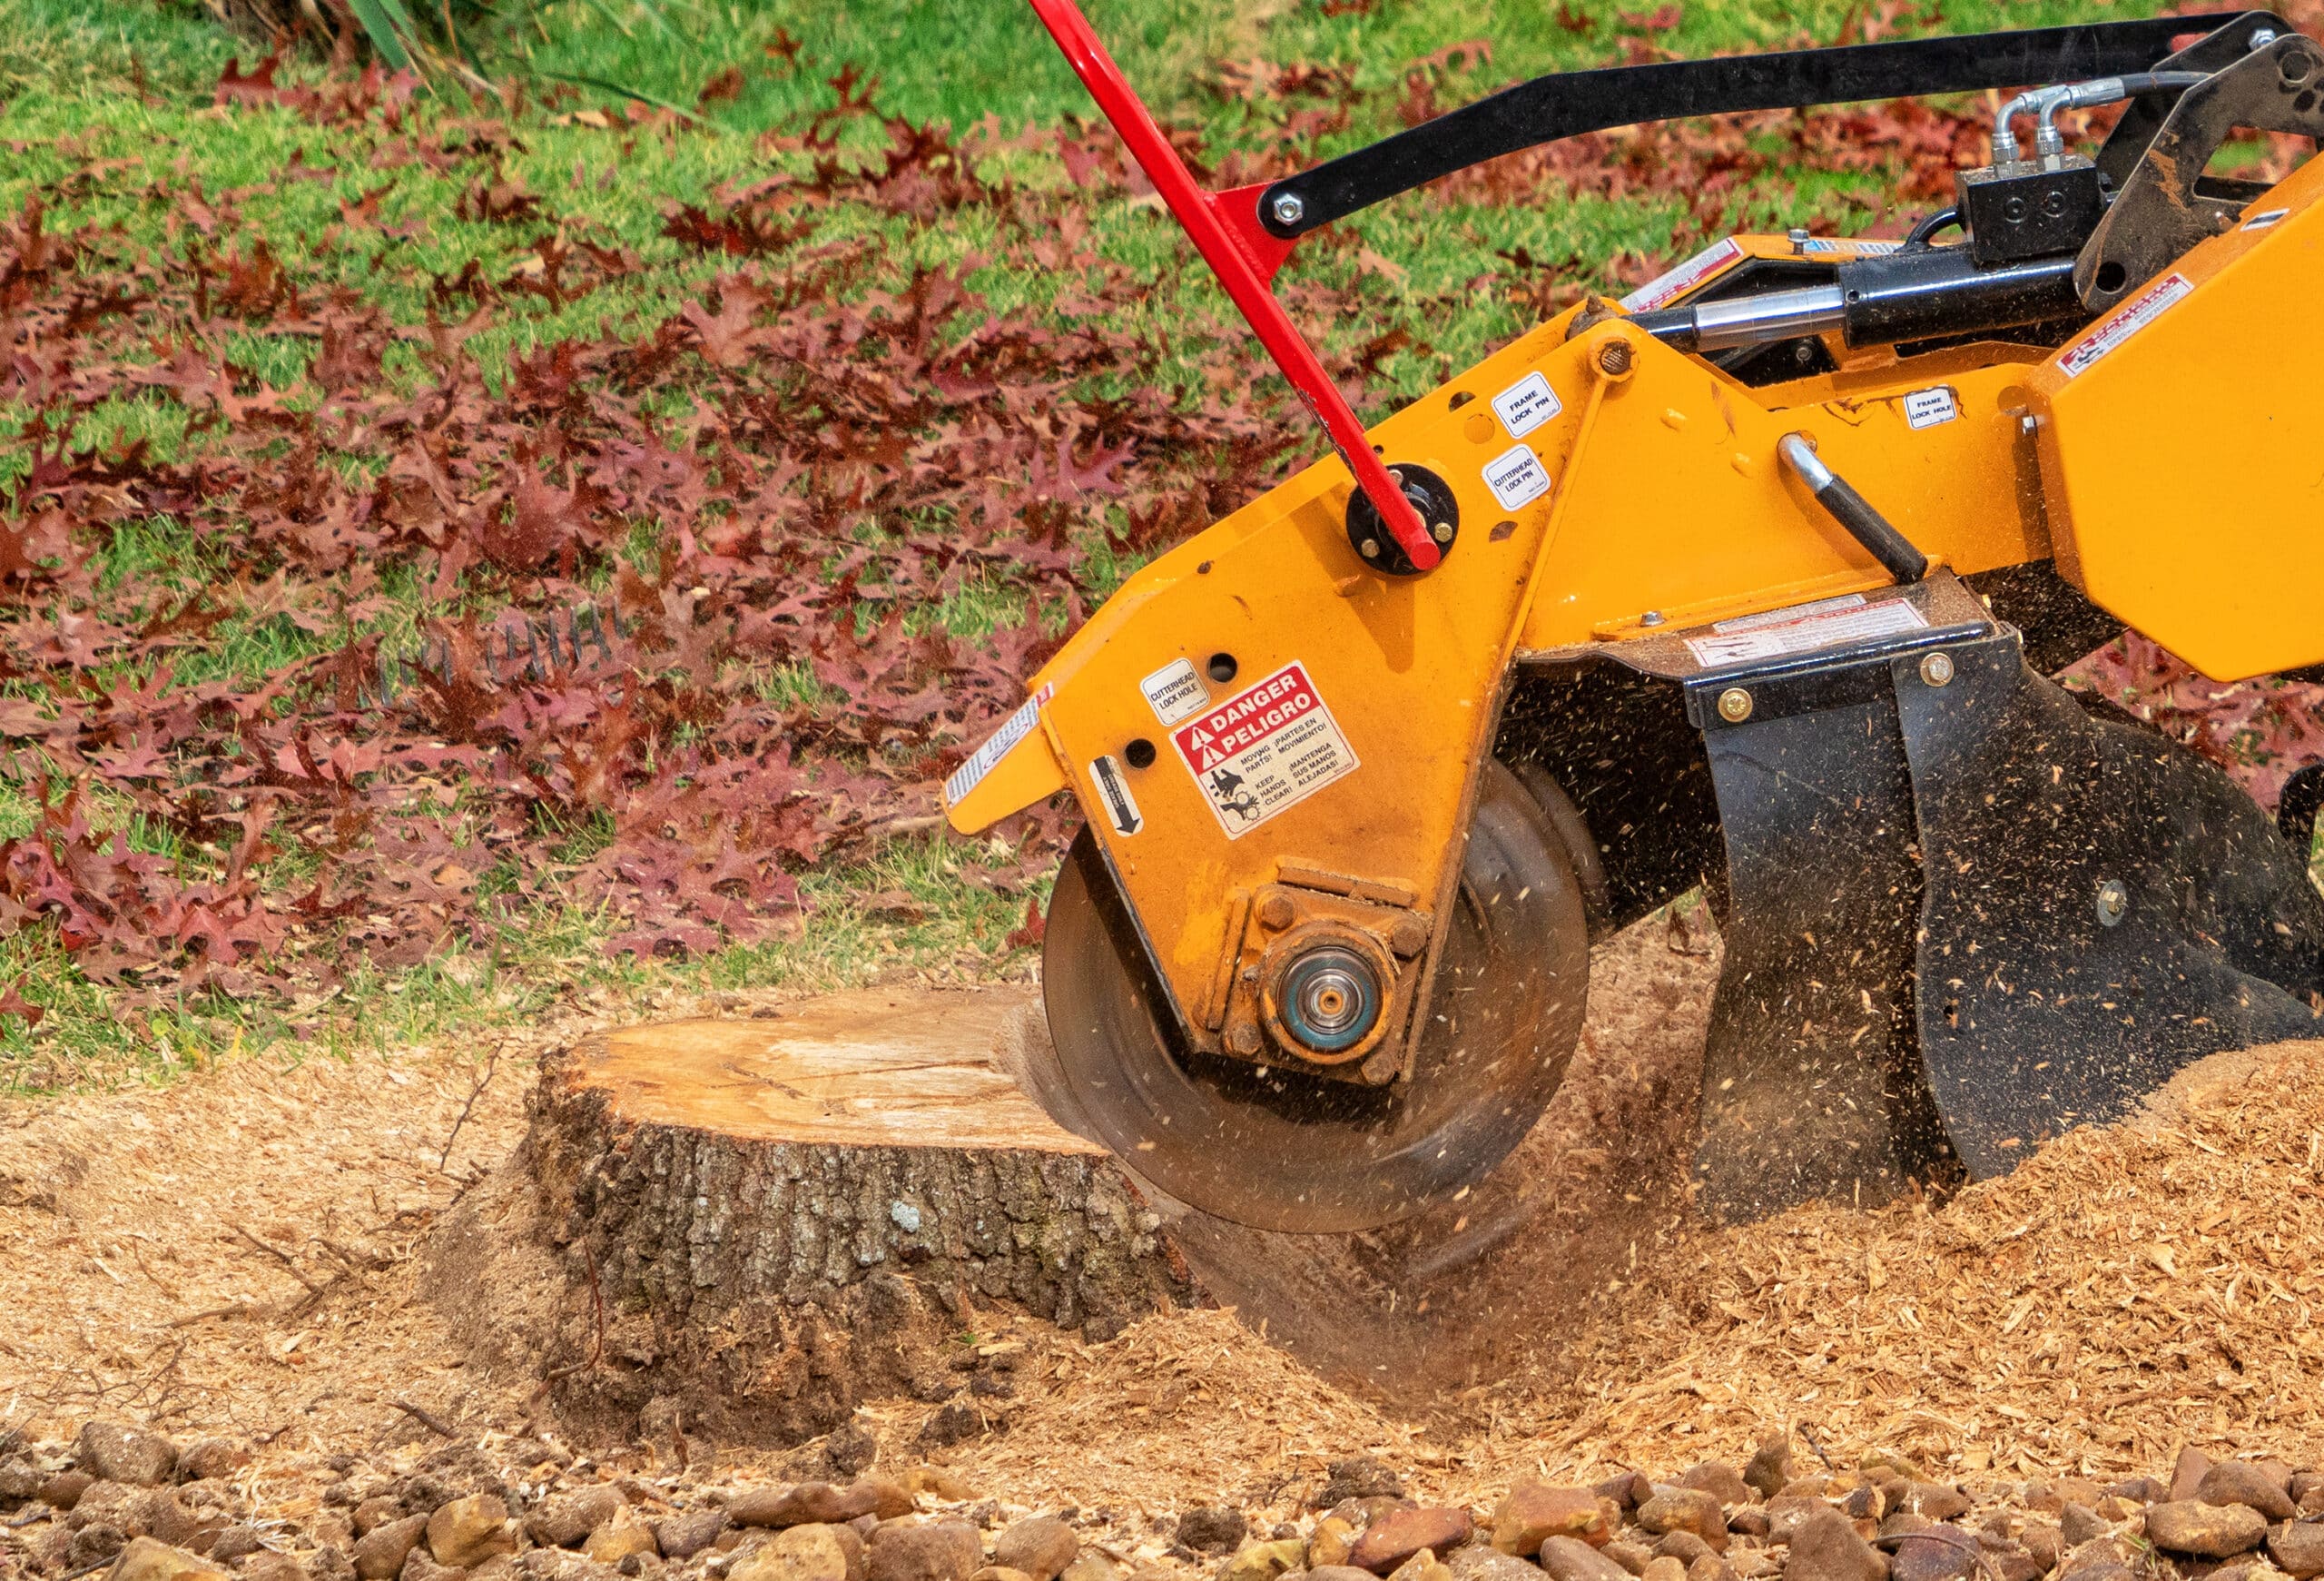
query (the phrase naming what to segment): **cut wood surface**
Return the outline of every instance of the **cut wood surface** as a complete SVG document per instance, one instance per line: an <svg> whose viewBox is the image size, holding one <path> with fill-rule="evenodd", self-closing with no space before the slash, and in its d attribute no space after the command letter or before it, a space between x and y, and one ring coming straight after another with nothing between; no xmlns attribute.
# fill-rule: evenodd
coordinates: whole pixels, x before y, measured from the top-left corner
<svg viewBox="0 0 2324 1581"><path fill-rule="evenodd" d="M570 1422L625 1436L670 1424L756 1442L791 1443L831 1430L867 1398L950 1393L947 1368L994 1305L1105 1339L1137 1319L1194 1299L1196 1289L1137 1187L1104 1150L1059 1128L1017 1090L1004 1065L1004 1044L1041 1033L1037 1001L1024 990L912 990L856 992L782 1007L764 1018L684 1021L596 1034L544 1062L524 1146L443 1239L434 1290L498 1359L537 1368ZM495 1286L482 1270L520 1267L531 1260L548 1299L477 1305L461 1293Z"/></svg>

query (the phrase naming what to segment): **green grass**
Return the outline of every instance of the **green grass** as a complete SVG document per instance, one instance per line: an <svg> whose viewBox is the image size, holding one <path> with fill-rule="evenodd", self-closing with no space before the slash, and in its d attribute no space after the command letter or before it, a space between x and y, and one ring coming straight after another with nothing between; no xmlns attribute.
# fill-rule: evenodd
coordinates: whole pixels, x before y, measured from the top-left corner
<svg viewBox="0 0 2324 1581"><path fill-rule="evenodd" d="M287 111L213 110L211 91L230 57L249 67L265 49L222 31L193 0L0 0L0 212L41 194L52 230L97 224L143 248L203 244L172 226L176 198L190 183L232 198L235 212L303 284L349 289L407 326L425 320L428 282L474 263L501 280L550 232L637 252L640 272L564 306L506 298L471 347L495 380L513 358L564 338L642 333L703 292L725 262L694 257L661 234L667 211L803 157L780 141L835 100L827 79L852 64L888 113L966 130L990 114L1006 135L1088 121L1094 110L1022 0L509 0L461 43L522 94L501 169L540 199L552 217L513 224L457 219L453 208L482 166L373 168L379 133L324 130ZM606 919L568 912L509 925L497 941L399 974L359 973L320 1006L202 1001L167 1015L123 1014L39 932L0 943L0 983L28 976L27 995L50 1012L39 1029L0 1025L0 1090L32 1090L145 1076L285 1039L326 1053L511 1023L575 995L619 1013L666 990L833 987L895 971L1017 972L1025 963L1004 944L1025 904L962 882L957 845L940 838L896 843L871 865L808 874L812 909L797 935L676 963L608 960ZM1315 0L1091 0L1087 9L1133 82L1162 114L1198 124L1208 156L1265 146L1285 111L1231 91L1238 65L1305 63L1344 71L1364 96L1325 153L1394 129L1393 100L1411 64L1451 44L1486 40L1492 61L1447 75L1437 91L1448 105L1521 75L1620 59L1622 0L1583 0L1588 31L1570 31L1538 0L1387 0L1331 15ZM1677 197L1625 203L1549 198L1521 205L1391 203L1343 226L1352 244L1304 249L1284 278L1347 283L1367 248L1393 268L1364 282L1368 314L1305 327L1341 351L1396 327L1414 341L1388 363L1395 400L1419 394L1530 324L1501 253L1571 260L1588 284L1617 253L1664 253L1683 214ZM820 211L818 241L874 240L892 273L983 258L972 282L1000 310L1050 304L1079 286L1026 264L994 212L972 207L924 225L844 201ZM1147 203L1111 199L1090 211L1096 250L1154 285L1121 326L1175 347L1187 322L1226 320L1231 311L1172 222ZM235 614L177 678L252 680L363 634L409 657L423 618L446 613L413 587L390 586L389 610L359 631L303 632L279 614ZM1652 42L1680 55L1833 39L1856 0L1687 0L1679 25ZM153 572L185 594L219 585L224 568L172 522L121 527L103 552L114 573ZM1059 620L1009 587L975 584L911 618L969 639L1028 618ZM156 396L90 413L82 439L143 438L164 459L201 442L176 405ZM1951 32L2085 19L2093 8L2060 0L1951 0L1938 26ZM1804 183L1788 218L1824 214L1856 229L1881 210L1878 174ZM312 342L251 332L237 339L233 359L278 388L296 383ZM574 112L642 102L678 105L698 123L683 133L575 120ZM420 95L409 134L438 138L474 107L458 84L440 78ZM1037 142L995 155L988 173L1049 190L1067 182L1062 163ZM408 242L347 233L340 212L383 185L382 221L421 222ZM767 697L812 704L823 694L804 669L784 666L760 682ZM0 775L0 836L29 825L27 781ZM894 891L925 914L905 922L865 902ZM1135 568L1136 558L1100 555L1100 590ZM294 160L333 173L325 181L276 179ZM416 384L417 353L401 350L389 373ZM859 121L846 146L868 152L881 133ZM566 844L576 860L602 835L583 826ZM1197 378L1189 361L1166 366L1166 377ZM0 447L0 478L25 459ZM26 413L0 404L6 430Z"/></svg>

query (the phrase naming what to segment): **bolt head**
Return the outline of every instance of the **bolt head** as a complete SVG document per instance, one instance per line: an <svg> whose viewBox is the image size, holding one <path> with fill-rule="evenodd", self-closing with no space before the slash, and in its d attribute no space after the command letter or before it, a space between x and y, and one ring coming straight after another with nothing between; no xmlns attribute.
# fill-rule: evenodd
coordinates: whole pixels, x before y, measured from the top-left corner
<svg viewBox="0 0 2324 1581"><path fill-rule="evenodd" d="M1607 341L1601 348L1598 358L1600 369L1608 375L1620 376L1629 371L1633 362L1633 351L1629 342L1620 339Z"/></svg>
<svg viewBox="0 0 2324 1581"><path fill-rule="evenodd" d="M1366 558L1377 558L1380 552L1380 547L1376 539L1366 539L1360 544L1360 552Z"/></svg>
<svg viewBox="0 0 2324 1581"><path fill-rule="evenodd" d="M1226 1039L1228 1048L1235 1053L1247 1057L1257 1053L1261 1046L1261 1033L1256 1026L1248 1023L1239 1023L1228 1029Z"/></svg>
<svg viewBox="0 0 2324 1581"><path fill-rule="evenodd" d="M1295 908L1289 896L1277 893L1265 895L1257 906L1257 917L1262 925L1274 930L1280 930L1290 926L1295 919Z"/></svg>
<svg viewBox="0 0 2324 1581"><path fill-rule="evenodd" d="M1751 716L1754 707L1752 697L1747 689L1738 687L1727 688L1719 695L1717 705L1720 716L1730 724L1739 724L1746 721Z"/></svg>
<svg viewBox="0 0 2324 1581"><path fill-rule="evenodd" d="M1427 944L1431 931L1426 921L1417 914L1408 913L1398 917L1391 929L1390 941L1393 949L1399 957L1409 958L1417 955Z"/></svg>
<svg viewBox="0 0 2324 1581"><path fill-rule="evenodd" d="M1281 193L1271 203L1270 212L1278 224L1287 226L1297 225L1305 216L1305 202L1295 193Z"/></svg>
<svg viewBox="0 0 2324 1581"><path fill-rule="evenodd" d="M2280 35L2273 28L2261 27L2255 30L2250 36L2249 46L2253 51L2265 48L2276 42Z"/></svg>
<svg viewBox="0 0 2324 1581"><path fill-rule="evenodd" d="M1452 539L1453 530L1450 524L1438 523L1433 527L1432 535L1438 543L1448 543Z"/></svg>
<svg viewBox="0 0 2324 1581"><path fill-rule="evenodd" d="M1649 610L1641 615L1640 621L1640 627L1654 627L1665 625L1666 617L1659 610Z"/></svg>
<svg viewBox="0 0 2324 1581"><path fill-rule="evenodd" d="M1941 687L1949 684L1956 673L1955 663L1950 655L1940 651L1928 654L1920 661L1919 671L1925 683L1933 687Z"/></svg>
<svg viewBox="0 0 2324 1581"><path fill-rule="evenodd" d="M2102 925L2110 928L2116 926L2124 919L2130 907L2131 897L2128 886L2120 879L2107 879L2099 885L2096 896L2096 909L2098 919Z"/></svg>

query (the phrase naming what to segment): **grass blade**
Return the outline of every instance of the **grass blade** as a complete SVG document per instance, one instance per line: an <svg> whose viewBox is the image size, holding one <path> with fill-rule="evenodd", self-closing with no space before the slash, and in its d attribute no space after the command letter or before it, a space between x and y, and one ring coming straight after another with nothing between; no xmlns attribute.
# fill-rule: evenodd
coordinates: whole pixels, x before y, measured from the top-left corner
<svg viewBox="0 0 2324 1581"><path fill-rule="evenodd" d="M349 0L351 6L379 55L395 68L409 68L413 64L413 56L405 41L413 34L410 18L399 0ZM399 15L403 25L399 30L398 25Z"/></svg>

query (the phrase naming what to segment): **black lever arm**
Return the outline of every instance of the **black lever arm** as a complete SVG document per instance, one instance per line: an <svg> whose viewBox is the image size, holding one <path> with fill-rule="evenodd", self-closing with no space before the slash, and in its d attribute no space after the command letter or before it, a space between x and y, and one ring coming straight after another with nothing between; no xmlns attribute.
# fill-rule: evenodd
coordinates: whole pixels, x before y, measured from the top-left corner
<svg viewBox="0 0 2324 1581"><path fill-rule="evenodd" d="M1564 137L1666 119L2053 84L2147 72L2171 54L2172 38L2213 32L2230 23L2294 31L2266 12L2213 14L1928 38L1556 74L1533 79L1268 185L1257 207L1264 226L1285 240L1472 164Z"/></svg>

